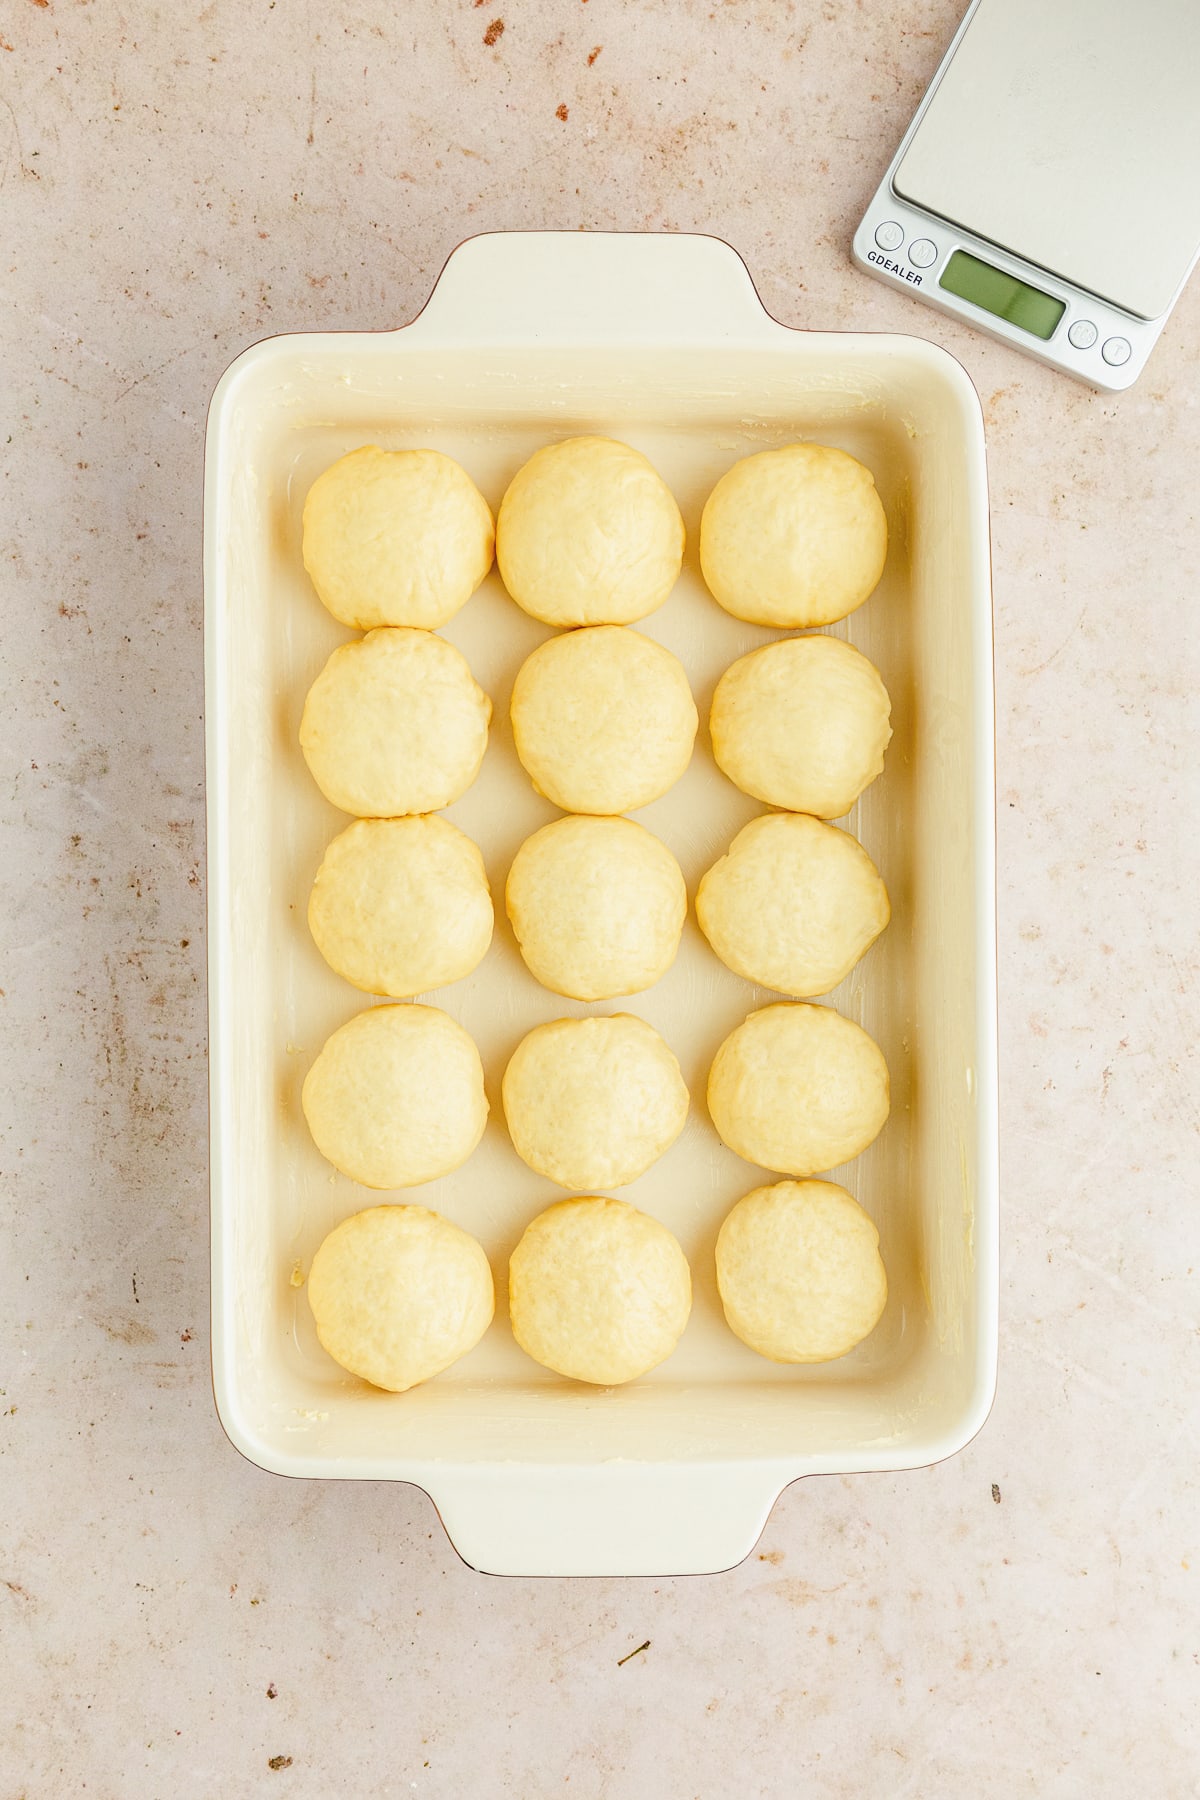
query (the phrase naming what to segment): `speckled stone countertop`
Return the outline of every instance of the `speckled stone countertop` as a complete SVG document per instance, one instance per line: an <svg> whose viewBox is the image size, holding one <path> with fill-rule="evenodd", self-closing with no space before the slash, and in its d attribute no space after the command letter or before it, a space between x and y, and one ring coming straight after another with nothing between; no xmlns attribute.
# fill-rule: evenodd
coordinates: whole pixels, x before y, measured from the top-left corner
<svg viewBox="0 0 1200 1800"><path fill-rule="evenodd" d="M0 22L0 204L3 210L3 967L3 1281L0 1795L182 1796L692 1797L1188 1796L1200 1779L1197 1453L1198 823L1200 282L1185 295L1141 383L1117 400L1089 392L857 273L847 257L850 234L959 17L958 1L485 0L214 1L202 7L12 0ZM394 326L416 313L455 242L481 228L703 229L743 252L768 308L787 324L921 332L962 358L986 405L993 491L998 704L1003 1216L1001 1376L997 1404L981 1436L949 1464L909 1475L813 1480L786 1491L749 1561L719 1578L568 1583L489 1580L459 1564L424 1494L405 1486L294 1483L260 1473L229 1448L213 1412L208 1363L200 510L204 407L220 371L248 341L283 330Z"/></svg>

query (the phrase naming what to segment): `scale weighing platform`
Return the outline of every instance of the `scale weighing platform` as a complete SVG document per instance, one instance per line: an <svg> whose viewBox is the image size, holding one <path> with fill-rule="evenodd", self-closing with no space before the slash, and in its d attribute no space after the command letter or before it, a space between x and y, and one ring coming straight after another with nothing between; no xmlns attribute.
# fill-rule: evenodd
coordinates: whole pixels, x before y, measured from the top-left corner
<svg viewBox="0 0 1200 1800"><path fill-rule="evenodd" d="M1099 389L1122 391L1138 378L1200 252L1200 0L974 0L854 238L853 257L863 268Z"/></svg>

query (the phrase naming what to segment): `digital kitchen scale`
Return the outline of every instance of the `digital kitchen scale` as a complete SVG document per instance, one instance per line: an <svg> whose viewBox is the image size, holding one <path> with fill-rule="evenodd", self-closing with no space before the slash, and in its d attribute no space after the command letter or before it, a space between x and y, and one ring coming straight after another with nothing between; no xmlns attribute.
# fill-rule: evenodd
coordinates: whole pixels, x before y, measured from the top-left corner
<svg viewBox="0 0 1200 1800"><path fill-rule="evenodd" d="M1200 0L974 0L854 237L854 260L874 274L1102 390L1129 388L1139 375L1200 252Z"/></svg>

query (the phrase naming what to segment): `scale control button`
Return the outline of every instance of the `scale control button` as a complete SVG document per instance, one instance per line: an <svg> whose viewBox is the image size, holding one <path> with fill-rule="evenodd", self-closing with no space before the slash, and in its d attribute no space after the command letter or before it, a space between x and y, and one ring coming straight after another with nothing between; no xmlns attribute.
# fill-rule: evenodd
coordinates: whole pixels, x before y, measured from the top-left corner
<svg viewBox="0 0 1200 1800"><path fill-rule="evenodd" d="M937 259L938 253L936 245L929 239L921 238L910 244L908 251L908 259L915 267L924 269L932 265Z"/></svg>
<svg viewBox="0 0 1200 1800"><path fill-rule="evenodd" d="M1099 334L1096 325L1089 320L1082 319L1076 321L1070 328L1068 335L1069 342L1076 348L1082 350L1090 349L1096 342ZM1107 346L1104 354L1107 355ZM1128 353L1128 345L1125 352Z"/></svg>
<svg viewBox="0 0 1200 1800"><path fill-rule="evenodd" d="M904 242L904 230L897 222L889 221L880 224L875 233L875 241L878 247L886 251L892 251L898 249Z"/></svg>
<svg viewBox="0 0 1200 1800"><path fill-rule="evenodd" d="M1127 340L1119 336L1108 339L1102 347L1101 353L1105 362L1112 366L1119 366L1125 364L1131 356L1131 346Z"/></svg>

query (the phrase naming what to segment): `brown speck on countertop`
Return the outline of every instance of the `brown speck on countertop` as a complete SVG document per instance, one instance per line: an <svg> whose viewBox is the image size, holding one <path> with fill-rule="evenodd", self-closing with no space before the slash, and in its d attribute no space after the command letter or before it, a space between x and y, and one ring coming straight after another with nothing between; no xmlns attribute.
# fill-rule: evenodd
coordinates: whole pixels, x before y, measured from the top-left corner
<svg viewBox="0 0 1200 1800"><path fill-rule="evenodd" d="M185 1329L180 1334L180 1341L182 1345L192 1341L193 1334L190 1329Z"/></svg>
<svg viewBox="0 0 1200 1800"><path fill-rule="evenodd" d="M278 1693L277 1687L275 1683L271 1681L266 1690L266 1697L273 1700L277 1697Z"/></svg>
<svg viewBox="0 0 1200 1800"><path fill-rule="evenodd" d="M991 1486L991 1495L994 1503L1001 1504L1001 1492L998 1484L994 1483Z"/></svg>
<svg viewBox="0 0 1200 1800"><path fill-rule="evenodd" d="M292 1766L293 1760L291 1756L278 1755L271 1757L268 1761L268 1767L273 1770L278 1770Z"/></svg>
<svg viewBox="0 0 1200 1800"><path fill-rule="evenodd" d="M650 1640L646 1640L634 1649L618 1660L617 1667L622 1666L630 1660L650 1648Z"/></svg>
<svg viewBox="0 0 1200 1800"><path fill-rule="evenodd" d="M488 26L484 34L483 41L486 47L493 47L502 35L505 29L504 20L495 18Z"/></svg>
<svg viewBox="0 0 1200 1800"><path fill-rule="evenodd" d="M555 115L560 121L564 122L568 121L569 113L565 103L559 105L556 109Z"/></svg>
<svg viewBox="0 0 1200 1800"><path fill-rule="evenodd" d="M596 45L587 56L587 64L590 68L595 63L602 51L604 45Z"/></svg>

